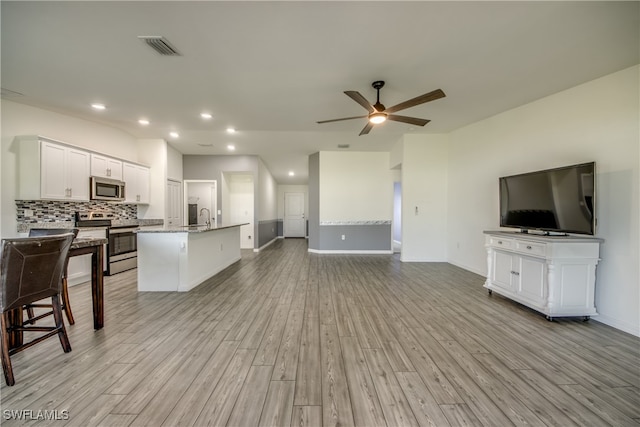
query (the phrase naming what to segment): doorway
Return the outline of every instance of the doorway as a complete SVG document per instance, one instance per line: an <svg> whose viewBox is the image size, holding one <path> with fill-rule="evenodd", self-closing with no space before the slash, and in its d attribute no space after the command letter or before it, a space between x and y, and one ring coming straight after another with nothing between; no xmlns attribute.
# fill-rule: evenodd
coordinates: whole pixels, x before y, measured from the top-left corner
<svg viewBox="0 0 640 427"><path fill-rule="evenodd" d="M285 192L284 209L283 237L298 238L302 238L306 237L305 201L305 194L301 192Z"/></svg>
<svg viewBox="0 0 640 427"><path fill-rule="evenodd" d="M217 225L216 207L217 205L217 182L214 180L184 180L184 190L185 200L183 214L183 225L210 224L213 226Z"/></svg>

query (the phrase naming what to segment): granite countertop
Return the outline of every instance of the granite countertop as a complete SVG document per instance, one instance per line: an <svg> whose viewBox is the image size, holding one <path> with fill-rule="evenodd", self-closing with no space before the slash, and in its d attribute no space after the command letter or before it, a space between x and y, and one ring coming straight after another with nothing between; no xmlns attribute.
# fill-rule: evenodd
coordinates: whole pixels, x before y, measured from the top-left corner
<svg viewBox="0 0 640 427"><path fill-rule="evenodd" d="M93 238L89 237L85 238L81 237L79 238L75 238L72 243L71 248L74 249L78 249L86 247L96 246L101 245L109 243L106 238Z"/></svg>
<svg viewBox="0 0 640 427"><path fill-rule="evenodd" d="M31 228L75 228L75 221L64 221L52 222L48 222L22 223L18 223L17 228L17 233L28 233ZM129 219L125 220L112 220L112 227L135 226L143 227L150 226L163 226L164 220L162 219ZM101 226L97 227L82 227L83 230L88 230L105 229L105 226Z"/></svg>
<svg viewBox="0 0 640 427"><path fill-rule="evenodd" d="M204 224L199 225L183 226L167 226L151 227L147 227L143 229L136 230L136 233L200 233L214 231L247 225L250 223L238 223L236 224L221 224L208 226Z"/></svg>

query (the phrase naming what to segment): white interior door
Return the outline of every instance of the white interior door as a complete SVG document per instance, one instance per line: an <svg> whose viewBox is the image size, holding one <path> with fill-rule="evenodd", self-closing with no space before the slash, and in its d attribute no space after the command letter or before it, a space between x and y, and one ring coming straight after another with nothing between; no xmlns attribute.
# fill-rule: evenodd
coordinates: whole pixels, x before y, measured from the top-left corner
<svg viewBox="0 0 640 427"><path fill-rule="evenodd" d="M305 204L305 197L304 193L299 193L285 193L285 198L284 209L285 213L284 218L283 231L284 237L306 237Z"/></svg>
<svg viewBox="0 0 640 427"><path fill-rule="evenodd" d="M182 225L182 185L179 181L167 180L167 187L167 224L177 226Z"/></svg>

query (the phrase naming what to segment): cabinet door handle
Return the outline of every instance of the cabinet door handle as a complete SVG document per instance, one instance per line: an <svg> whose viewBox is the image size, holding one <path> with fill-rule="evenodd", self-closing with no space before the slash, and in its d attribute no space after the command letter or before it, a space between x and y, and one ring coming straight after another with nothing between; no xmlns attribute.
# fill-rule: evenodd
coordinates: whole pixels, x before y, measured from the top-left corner
<svg viewBox="0 0 640 427"><path fill-rule="evenodd" d="M525 247L529 250L530 250L533 248L529 245Z"/></svg>
<svg viewBox="0 0 640 427"><path fill-rule="evenodd" d="M503 242L501 241L496 242L501 245L502 245Z"/></svg>
<svg viewBox="0 0 640 427"><path fill-rule="evenodd" d="M111 169L108 168L106 172L107 172L107 176L111 176Z"/></svg>

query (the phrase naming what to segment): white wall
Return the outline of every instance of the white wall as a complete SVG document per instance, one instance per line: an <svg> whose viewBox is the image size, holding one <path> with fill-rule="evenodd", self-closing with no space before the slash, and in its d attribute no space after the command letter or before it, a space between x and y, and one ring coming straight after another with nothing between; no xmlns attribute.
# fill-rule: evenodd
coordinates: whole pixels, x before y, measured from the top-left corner
<svg viewBox="0 0 640 427"><path fill-rule="evenodd" d="M182 182L183 178L183 155L169 144L167 144L167 179L169 179Z"/></svg>
<svg viewBox="0 0 640 427"><path fill-rule="evenodd" d="M167 175L167 148L168 144L163 139L144 139L138 141L138 158L140 163L150 166L150 204L146 205L138 205L138 218L143 219L157 219L161 218L165 219L166 209L166 197Z"/></svg>
<svg viewBox="0 0 640 427"><path fill-rule="evenodd" d="M640 132L639 127L639 92L640 66L635 66L545 98L457 130L450 134L448 210L448 257L450 262L481 274L487 274L483 230L498 229L499 220L498 199L498 177L513 174L591 161L596 161L597 236L605 240L601 247L601 260L597 269L596 304L599 315L593 319L640 336L640 272L638 267L640 258L638 237L640 232L639 190L640 186L639 159Z"/></svg>
<svg viewBox="0 0 640 427"><path fill-rule="evenodd" d="M2 173L1 228L3 237L17 236L16 211L15 205L17 174L17 158L13 141L16 136L27 135L39 135L80 147L130 161L138 162L137 140L130 135L117 129L94 122L75 118L57 113L9 101L2 99L1 104L1 143Z"/></svg>
<svg viewBox="0 0 640 427"><path fill-rule="evenodd" d="M268 220L277 220L277 183L263 161L260 158L258 162L259 172L258 205L259 203L258 218L259 221Z"/></svg>
<svg viewBox="0 0 640 427"><path fill-rule="evenodd" d="M394 176L393 171L389 169L389 153L373 152L320 152L320 192L319 209L320 221L355 221L392 220L393 210L393 188Z"/></svg>
<svg viewBox="0 0 640 427"><path fill-rule="evenodd" d="M403 159L401 172L402 176L402 240L401 260L405 262L409 261L432 262L442 262L447 260L447 206L448 184L448 135L435 135L406 135L402 144Z"/></svg>
<svg viewBox="0 0 640 427"><path fill-rule="evenodd" d="M254 177L250 174L224 174L228 185L228 196L229 204L227 209L229 213L228 222L233 223L249 223L240 227L241 240L240 245L242 249L253 249L255 245L257 227L255 227L254 207L255 201L254 188Z"/></svg>

